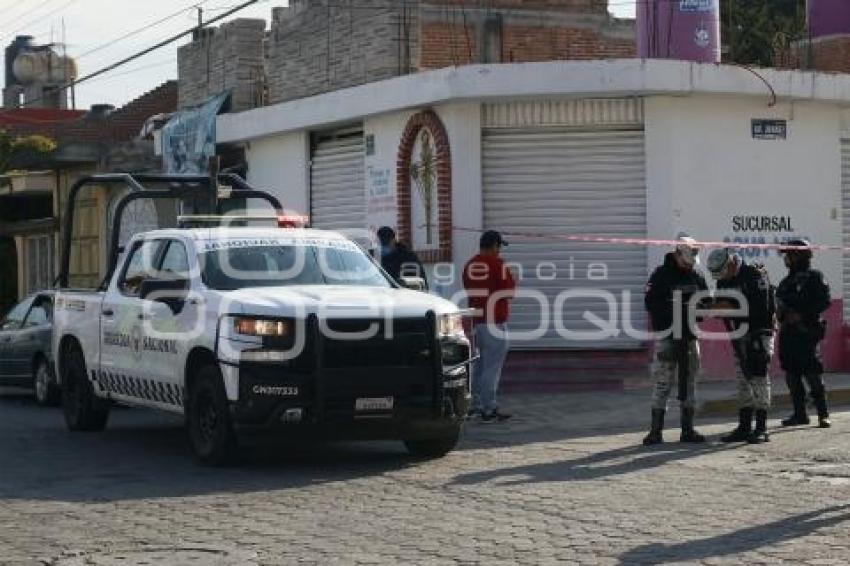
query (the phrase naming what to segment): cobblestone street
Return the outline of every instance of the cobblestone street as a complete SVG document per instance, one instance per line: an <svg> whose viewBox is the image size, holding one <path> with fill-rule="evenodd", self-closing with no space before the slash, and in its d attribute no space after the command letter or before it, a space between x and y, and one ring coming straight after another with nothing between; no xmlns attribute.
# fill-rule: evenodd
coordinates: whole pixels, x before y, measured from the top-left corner
<svg viewBox="0 0 850 566"><path fill-rule="evenodd" d="M437 462L415 462L395 443L333 445L309 450L265 447L251 451L242 467L221 470L199 468L191 460L179 422L139 410L116 410L105 434L71 435L65 431L59 410L41 410L23 396L5 395L0 402L0 564L369 564L374 563L481 564L604 564L731 563L846 564L850 557L850 414L836 413L833 430L811 428L775 431L770 444L753 447L717 445L715 436L729 428L731 420L701 422L716 442L699 448L677 444L677 411L669 414L668 444L655 450L638 447L645 423L645 391L632 392L512 396L505 404L518 415L509 425L470 424L460 450Z"/></svg>

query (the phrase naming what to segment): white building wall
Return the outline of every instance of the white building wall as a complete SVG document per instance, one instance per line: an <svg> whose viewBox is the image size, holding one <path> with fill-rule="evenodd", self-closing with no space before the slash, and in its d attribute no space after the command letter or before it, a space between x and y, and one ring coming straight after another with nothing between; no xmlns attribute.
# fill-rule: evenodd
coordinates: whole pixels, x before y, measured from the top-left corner
<svg viewBox="0 0 850 566"><path fill-rule="evenodd" d="M286 210L304 214L309 213L309 134L305 131L296 131L257 139L246 143L246 157L248 164L248 183L259 189L266 190L279 198Z"/></svg>
<svg viewBox="0 0 850 566"><path fill-rule="evenodd" d="M815 243L836 245L842 242L841 217L841 181L839 108L835 105L799 102L782 102L770 109L765 98L700 97L647 97L645 106L649 227L650 238L670 239L681 229L702 240L763 238L767 244L793 235L810 237ZM738 215L790 216L794 231L735 232L732 218ZM753 140L751 129L751 119L787 119L788 134L785 140ZM825 272L837 298L842 287L841 252L821 252L816 259L817 266ZM749 250L744 254L747 259L764 262L776 283L785 271L778 253ZM667 249L652 246L649 265L657 265Z"/></svg>
<svg viewBox="0 0 850 566"><path fill-rule="evenodd" d="M453 199L452 204L453 226L479 230L482 225L481 170L481 107L479 103L455 103L437 106L434 110L443 122L447 130L451 147ZM364 125L365 136L374 136L374 154L366 156L365 163L366 194L369 201L367 208L368 228L374 231L385 224L395 228L397 222L396 189L396 170L399 147L404 129L408 121L418 110L386 114L366 119ZM478 233L456 230L453 234L454 271L459 272L463 265L478 249ZM435 275L429 268L429 277L435 290L442 295L448 297L460 288L457 276L452 276L448 269Z"/></svg>

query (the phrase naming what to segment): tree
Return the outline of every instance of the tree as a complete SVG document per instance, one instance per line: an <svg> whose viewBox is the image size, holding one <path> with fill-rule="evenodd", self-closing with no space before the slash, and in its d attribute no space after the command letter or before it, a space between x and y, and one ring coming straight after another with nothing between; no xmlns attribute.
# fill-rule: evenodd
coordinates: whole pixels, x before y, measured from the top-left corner
<svg viewBox="0 0 850 566"><path fill-rule="evenodd" d="M741 64L759 66L773 66L776 62L776 55L789 50L792 43L805 38L805 0L721 0L721 24L725 47L724 60Z"/></svg>
<svg viewBox="0 0 850 566"><path fill-rule="evenodd" d="M22 159L52 152L56 147L56 142L42 135L14 136L5 131L0 131L0 174L8 172ZM6 268L6 273L0 277L0 315L4 314L7 309L15 303L18 294L16 273L17 257L14 240L9 237L0 237L0 264ZM0 218L0 224L4 220Z"/></svg>
<svg viewBox="0 0 850 566"><path fill-rule="evenodd" d="M31 156L45 154L49 153L56 149L56 143L51 139L41 135L17 136L13 136L5 131L0 131L0 173L4 173L10 170L16 163L20 159Z"/></svg>

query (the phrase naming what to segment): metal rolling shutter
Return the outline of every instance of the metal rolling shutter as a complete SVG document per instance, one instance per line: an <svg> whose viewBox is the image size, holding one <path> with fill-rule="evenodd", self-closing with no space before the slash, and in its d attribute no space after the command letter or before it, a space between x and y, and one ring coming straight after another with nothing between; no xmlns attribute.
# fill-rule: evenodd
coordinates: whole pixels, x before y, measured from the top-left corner
<svg viewBox="0 0 850 566"><path fill-rule="evenodd" d="M541 234L543 238L513 236L505 253L506 260L521 264L524 275L521 287L542 292L548 298L550 314L560 291L572 289L598 289L608 291L617 297L618 327L622 329L624 308L630 312L632 327L645 331L647 322L642 299L648 271L646 249L642 246L573 243L545 235L582 235L644 238L647 233L644 132L639 125L630 127L583 129L557 127L485 129L483 137L484 227L507 232ZM550 328L542 338L532 341L512 341L515 349L628 349L641 347L642 343L624 335L593 341L566 340L557 333L552 314ZM562 308L564 327L576 331L588 331L597 328L582 317L587 310L609 321L607 304L600 298L572 298ZM541 317L539 304L531 300L519 299L514 302L510 324L512 332L529 330L536 327ZM595 282L586 279L589 262L604 262L608 267L608 280ZM552 262L556 267L554 280L537 278L536 266L541 262ZM622 299L624 290L632 294L624 307ZM542 274L551 278L551 269Z"/></svg>
<svg viewBox="0 0 850 566"><path fill-rule="evenodd" d="M846 139L841 141L842 167L842 173L843 245L846 248L850 247L850 139ZM844 320L846 324L850 319L850 253L845 249L843 257L843 286Z"/></svg>
<svg viewBox="0 0 850 566"><path fill-rule="evenodd" d="M349 131L319 138L314 145L311 163L311 223L313 227L334 230L366 228L366 205L364 171L365 146L363 131Z"/></svg>

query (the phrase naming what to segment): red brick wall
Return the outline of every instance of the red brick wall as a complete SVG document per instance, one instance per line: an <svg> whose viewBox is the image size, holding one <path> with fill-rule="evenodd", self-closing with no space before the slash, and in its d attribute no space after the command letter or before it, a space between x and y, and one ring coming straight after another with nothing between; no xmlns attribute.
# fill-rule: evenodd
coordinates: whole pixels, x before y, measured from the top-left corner
<svg viewBox="0 0 850 566"><path fill-rule="evenodd" d="M588 13L607 14L607 0L488 0L482 4L476 0L427 0L430 5L461 6L470 7L483 6L489 9L551 9L561 11L567 11L575 13Z"/></svg>
<svg viewBox="0 0 850 566"><path fill-rule="evenodd" d="M501 62L531 62L553 60L576 60L635 57L636 53L635 38L623 38L623 22L609 19L606 2L598 0L489 0L487 14L502 13L504 20L501 29ZM434 13L439 14L439 20L424 21L421 25L419 68L424 70L482 62L479 43L483 34L479 28L481 13L471 9L478 4L469 0L427 0ZM621 32L606 35L599 27ZM576 15L575 22L569 22L571 15ZM552 18L547 18L546 13L551 13ZM436 8L444 5L447 9Z"/></svg>
<svg viewBox="0 0 850 566"><path fill-rule="evenodd" d="M476 55L478 47L476 30L467 25L467 33L462 25L453 25L449 23L427 23L422 25L420 69L435 69L473 63L477 60Z"/></svg>
<svg viewBox="0 0 850 566"><path fill-rule="evenodd" d="M850 36L842 36L816 41L811 44L810 68L821 71L850 72Z"/></svg>
<svg viewBox="0 0 850 566"><path fill-rule="evenodd" d="M601 37L592 30L573 28L531 27L510 26L505 28L503 34L503 53L507 62L526 62L555 60L618 58L635 57L636 48L633 41L614 40Z"/></svg>

